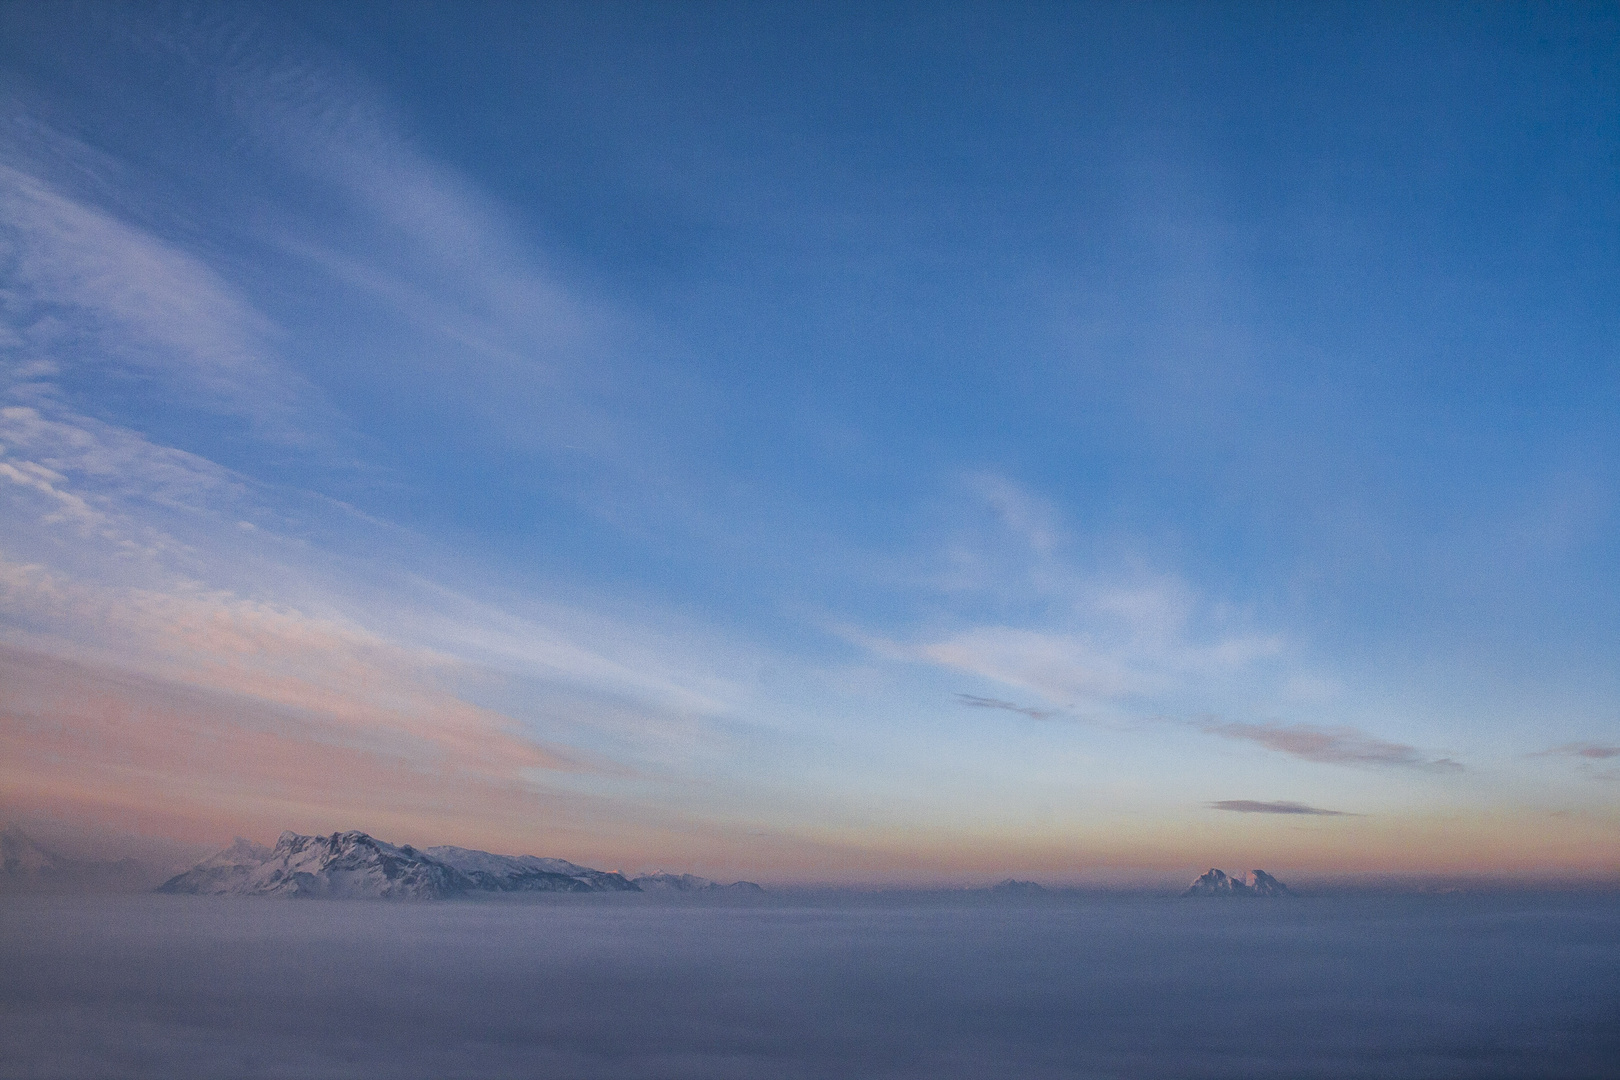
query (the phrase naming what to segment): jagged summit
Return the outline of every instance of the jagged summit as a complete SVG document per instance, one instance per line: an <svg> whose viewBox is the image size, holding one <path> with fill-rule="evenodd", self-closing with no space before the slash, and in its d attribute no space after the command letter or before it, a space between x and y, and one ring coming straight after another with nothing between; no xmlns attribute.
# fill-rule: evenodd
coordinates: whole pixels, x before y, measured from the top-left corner
<svg viewBox="0 0 1620 1080"><path fill-rule="evenodd" d="M201 895L269 895L330 898L437 899L489 893L689 891L732 888L763 892L750 882L727 886L689 875L656 875L631 881L622 874L585 867L560 859L505 855L451 846L438 846L425 849L392 845L357 830L312 837L289 831L281 834L273 850L239 838L229 847L158 887L160 892Z"/></svg>
<svg viewBox="0 0 1620 1080"><path fill-rule="evenodd" d="M1200 896L1247 896L1274 897L1288 894L1288 887L1261 869L1252 870L1248 876L1229 876L1221 870L1213 868L1195 880L1182 895L1187 897Z"/></svg>

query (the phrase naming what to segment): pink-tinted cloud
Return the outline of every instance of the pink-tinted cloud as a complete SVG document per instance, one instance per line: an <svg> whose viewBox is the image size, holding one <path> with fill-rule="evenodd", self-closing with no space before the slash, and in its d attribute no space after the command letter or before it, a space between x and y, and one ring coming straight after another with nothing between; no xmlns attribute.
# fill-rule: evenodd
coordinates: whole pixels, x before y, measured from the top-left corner
<svg viewBox="0 0 1620 1080"><path fill-rule="evenodd" d="M1252 723L1212 721L1199 724L1203 731L1226 738L1254 742L1273 750L1305 760L1323 763L1418 769L1433 772L1459 772L1465 767L1450 758L1430 756L1410 745L1383 740L1349 726L1321 727L1304 724Z"/></svg>
<svg viewBox="0 0 1620 1080"><path fill-rule="evenodd" d="M1358 816L1339 811L1320 808L1293 801L1222 800L1209 804L1210 808L1229 812L1286 815L1325 816Z"/></svg>
<svg viewBox="0 0 1620 1080"><path fill-rule="evenodd" d="M219 591L180 593L100 586L55 575L37 567L0 563L0 597L13 614L32 615L57 631L86 641L83 652L179 685L224 692L267 705L320 717L329 739L402 756L449 757L489 770L577 767L564 756L519 736L509 718L469 704L440 687L437 679L455 666L452 660L425 650L392 645L357 627Z"/></svg>
<svg viewBox="0 0 1620 1080"><path fill-rule="evenodd" d="M1578 742L1557 746L1531 756L1566 756L1589 760L1604 760L1620 757L1620 746L1583 742Z"/></svg>
<svg viewBox="0 0 1620 1080"><path fill-rule="evenodd" d="M494 824L536 818L546 802L521 776L522 769L562 758L512 735L489 733L485 740L356 739L348 722L317 710L282 707L261 698L189 686L0 645L0 677L7 689L0 711L0 774L10 802L70 818L89 818L176 836L213 836L234 831L264 836L292 825L326 829L351 821L423 825L440 834L456 823Z"/></svg>

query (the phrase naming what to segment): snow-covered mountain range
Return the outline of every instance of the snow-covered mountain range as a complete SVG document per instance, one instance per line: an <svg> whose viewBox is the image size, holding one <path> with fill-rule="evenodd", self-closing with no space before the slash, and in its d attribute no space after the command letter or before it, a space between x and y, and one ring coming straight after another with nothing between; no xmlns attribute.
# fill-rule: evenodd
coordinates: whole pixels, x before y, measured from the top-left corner
<svg viewBox="0 0 1620 1080"><path fill-rule="evenodd" d="M1248 876L1229 876L1221 870L1213 868L1196 879L1182 896L1241 896L1272 897L1288 895L1288 887L1263 870L1252 870Z"/></svg>
<svg viewBox="0 0 1620 1080"><path fill-rule="evenodd" d="M503 855L451 846L418 849L409 845L395 846L358 831L334 833L328 836L307 836L284 831L273 850L239 838L231 846L161 885L159 892L210 895L270 895L337 898L437 899L492 893L539 892L603 893L610 892L730 890L763 891L754 883L740 882L727 886L691 875L654 874L632 880L619 873L593 869L559 859Z"/></svg>

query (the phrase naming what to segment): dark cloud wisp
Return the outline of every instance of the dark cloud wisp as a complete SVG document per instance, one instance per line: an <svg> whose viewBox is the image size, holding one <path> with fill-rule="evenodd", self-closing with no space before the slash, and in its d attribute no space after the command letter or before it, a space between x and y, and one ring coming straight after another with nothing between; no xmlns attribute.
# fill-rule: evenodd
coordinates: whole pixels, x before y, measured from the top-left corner
<svg viewBox="0 0 1620 1080"><path fill-rule="evenodd" d="M1548 756L1566 756L1592 760L1604 760L1620 757L1620 746L1590 743L1570 743L1555 747L1531 756L1539 757Z"/></svg>
<svg viewBox="0 0 1620 1080"><path fill-rule="evenodd" d="M1223 800L1208 804L1211 809L1243 813L1324 816L1359 816L1347 812L1313 807L1302 803L1287 801Z"/></svg>
<svg viewBox="0 0 1620 1080"><path fill-rule="evenodd" d="M962 704L977 708L997 709L1021 714L1036 719L1049 719L1059 714L1059 710L1050 710L1021 705L1014 702L964 693L958 693L957 698Z"/></svg>
<svg viewBox="0 0 1620 1080"><path fill-rule="evenodd" d="M1248 723L1208 720L1199 725L1204 732L1227 738L1255 742L1270 749L1313 762L1381 767L1399 767L1435 772L1460 772L1465 767L1448 757L1432 758L1413 746L1386 741L1349 726L1321 727L1304 724Z"/></svg>

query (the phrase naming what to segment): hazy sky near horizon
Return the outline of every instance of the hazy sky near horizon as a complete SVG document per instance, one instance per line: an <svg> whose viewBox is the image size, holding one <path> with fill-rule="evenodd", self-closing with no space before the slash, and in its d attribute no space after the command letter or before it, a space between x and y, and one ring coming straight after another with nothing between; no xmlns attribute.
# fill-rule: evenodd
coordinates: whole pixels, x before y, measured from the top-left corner
<svg viewBox="0 0 1620 1080"><path fill-rule="evenodd" d="M1226 865L1313 873L1419 871L1613 875L1620 850L1620 16L1612 5L11 5L0 19L0 815L201 844L354 827L386 837L780 881L1096 880Z"/></svg>

